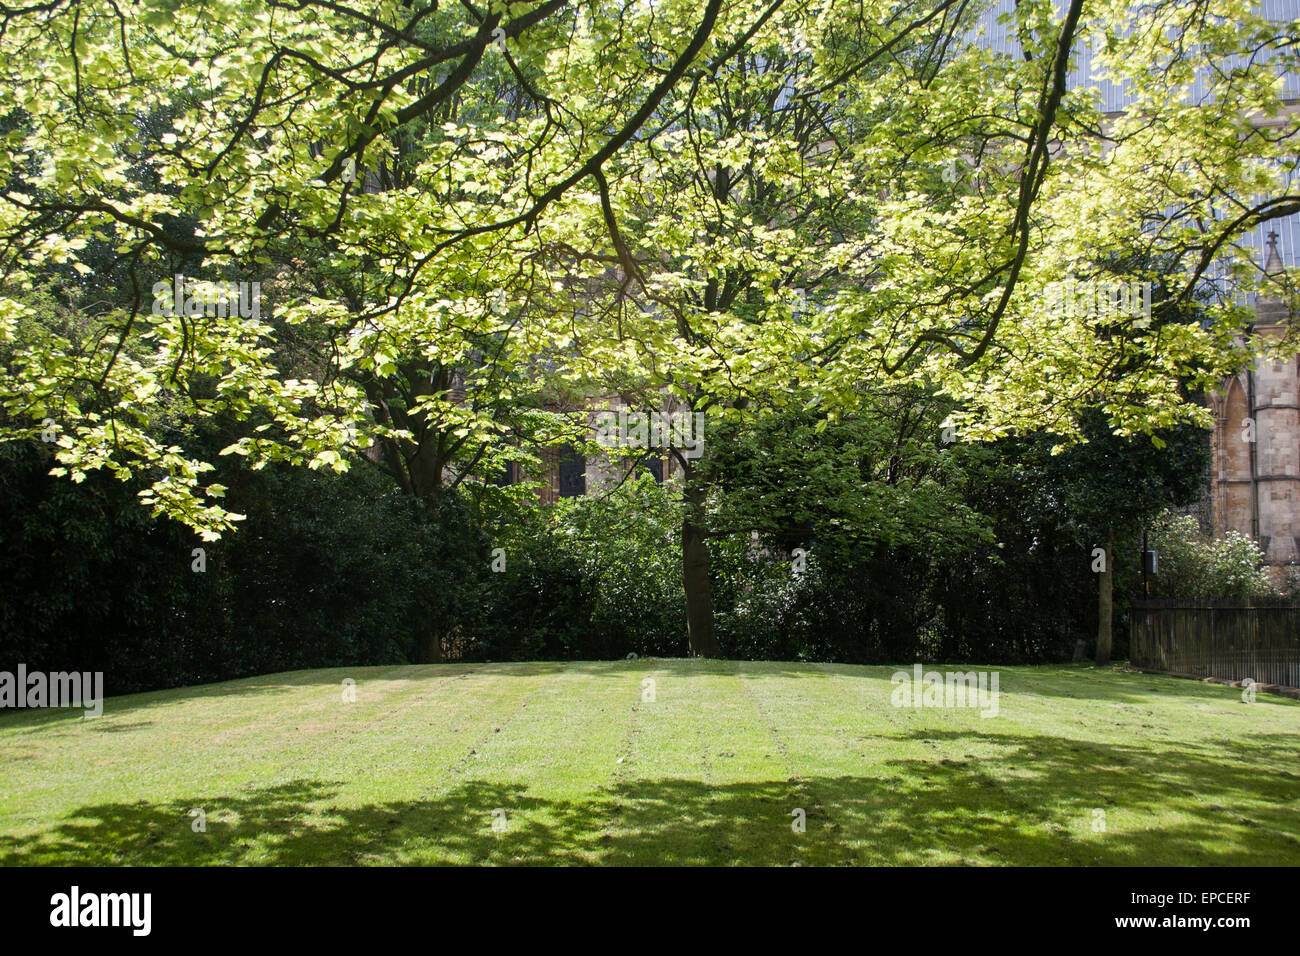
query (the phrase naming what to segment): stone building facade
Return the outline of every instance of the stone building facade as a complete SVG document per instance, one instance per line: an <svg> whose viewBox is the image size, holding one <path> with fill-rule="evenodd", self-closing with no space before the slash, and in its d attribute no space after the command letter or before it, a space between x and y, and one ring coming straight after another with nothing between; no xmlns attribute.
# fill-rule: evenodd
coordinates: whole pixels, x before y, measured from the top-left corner
<svg viewBox="0 0 1300 956"><path fill-rule="evenodd" d="M648 474L660 483L681 473L681 467L675 456L659 444L651 443L648 439L627 457L618 457L608 454L586 456L579 450L568 446L544 449L539 453L542 463L541 484L538 490L539 500L545 504L552 504L560 498L608 493L626 480L639 474ZM618 397L605 397L592 402L593 408L587 412L587 424L592 433L599 431L601 415L628 411ZM518 467L512 465L508 475L503 476L502 483L512 483L520 478ZM681 414L680 406L665 401L662 414ZM702 429L698 438L703 441Z"/></svg>
<svg viewBox="0 0 1300 956"><path fill-rule="evenodd" d="M1210 484L1210 521L1215 537L1235 530L1254 539L1265 553L1266 566L1275 583L1284 586L1291 573L1300 573L1300 356L1278 361L1265 357L1229 380L1209 401L1217 422L1213 433ZM1295 318L1280 297L1260 293L1256 305L1256 321L1246 334L1280 338ZM1285 273L1274 232L1267 244L1265 271L1279 281Z"/></svg>

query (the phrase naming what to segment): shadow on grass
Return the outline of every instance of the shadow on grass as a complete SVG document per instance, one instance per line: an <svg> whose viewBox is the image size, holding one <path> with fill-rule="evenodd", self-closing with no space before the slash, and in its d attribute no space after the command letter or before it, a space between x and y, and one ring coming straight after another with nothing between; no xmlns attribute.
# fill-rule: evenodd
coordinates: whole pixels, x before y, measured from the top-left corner
<svg viewBox="0 0 1300 956"><path fill-rule="evenodd" d="M843 664L770 661L757 662L675 658L641 658L634 660L546 662L459 662L429 665L388 665L364 667L343 667L285 672L222 682L105 698L104 717L136 716L162 705L226 697L257 698L309 687L333 694L344 678L392 683L452 680L475 672L499 676L537 677L563 673L609 679L635 678L653 671L667 671L684 676L741 676L746 679L789 678L818 681L841 678L888 682L894 671L911 672L912 664L859 666ZM1240 696L1236 689L1166 676L1136 674L1109 669L1094 669L1090 664L1005 667L970 663L924 665L926 670L999 670L1002 693L1073 699L1103 700L1147 706L1158 700L1184 698L1218 702ZM82 721L83 708L29 710L0 710L0 730L40 728L53 723ZM1300 702L1261 693L1261 699L1300 708ZM140 720L134 724L100 728L103 732L139 728L148 722Z"/></svg>
<svg viewBox="0 0 1300 956"><path fill-rule="evenodd" d="M1089 663L1020 666L1004 669L1001 690L1008 693L1019 692L1041 697L1112 701L1148 707L1164 700L1193 700L1215 703L1241 701L1241 690L1230 686L1176 676L1133 671L1117 664L1099 668ZM1300 703L1284 696L1260 692L1258 700L1300 707ZM955 670L972 670L974 666L954 665Z"/></svg>
<svg viewBox="0 0 1300 956"><path fill-rule="evenodd" d="M577 864L911 864L937 860L1030 865L1300 865L1300 776L1288 771L1263 771L1258 762L1263 753L1295 754L1295 742L1280 735L1246 743L1223 742L1174 754L1132 745L1080 743L1048 736L986 735L999 750L995 759L899 759L886 762L878 776L822 776L713 785L695 779L651 779L615 783L576 798L539 797L524 784L469 780L425 800L354 805L348 780L305 780L233 794L196 794L176 801L84 805L47 830L30 836L0 836L0 862L6 865L83 864L339 865L412 863ZM944 732L915 733L913 739L924 744L967 735ZM193 833L191 807L207 813L207 833ZM797 808L806 812L806 833L793 833L791 812ZM1092 832L1097 809L1107 812L1108 833ZM493 820L504 820L504 832L493 832Z"/></svg>
<svg viewBox="0 0 1300 956"><path fill-rule="evenodd" d="M472 673L485 673L495 677L538 677L563 673L613 679L636 677L652 671L665 670L691 675L733 676L740 665L746 678L791 677L823 679L838 671L853 676L888 679L879 667L871 671L850 665L814 664L795 662L740 662L724 660L674 658L639 658L634 660L584 661L457 662L426 665L345 666L285 672L104 698L103 717L120 717L171 704L228 697L255 699L304 688L316 688L334 695L344 678L391 683L428 682L453 679ZM40 728L54 723L82 721L84 708L0 709L0 730ZM103 718L85 718L93 722Z"/></svg>
<svg viewBox="0 0 1300 956"><path fill-rule="evenodd" d="M228 697L251 699L313 686L333 695L345 677L352 677L358 680L394 682L427 681L457 677L479 669L483 664L394 665L341 667L285 672L237 679L211 684L193 685L104 698L102 717L83 718L84 708L0 709L0 729L34 728L61 722L73 722L85 719L91 723L177 703ZM533 669L522 673L544 674L559 668L556 664L497 665ZM115 729L135 728L143 724L138 723ZM99 727L100 732L108 732L109 728Z"/></svg>

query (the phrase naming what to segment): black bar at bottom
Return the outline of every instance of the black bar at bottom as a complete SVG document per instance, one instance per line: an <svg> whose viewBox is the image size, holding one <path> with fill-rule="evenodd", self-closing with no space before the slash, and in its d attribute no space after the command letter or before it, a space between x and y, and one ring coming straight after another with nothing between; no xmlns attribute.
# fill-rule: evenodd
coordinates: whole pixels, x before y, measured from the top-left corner
<svg viewBox="0 0 1300 956"><path fill-rule="evenodd" d="M621 925L635 938L668 940L685 928L679 921L687 916L705 933L731 939L780 927L810 941L847 927L858 933L887 925L971 942L991 932L1005 941L1046 929L1058 940L1201 938L1217 943L1256 942L1294 932L1293 870L1260 868L986 869L560 869L543 873L530 869L12 868L0 870L0 932L8 943L32 937L117 940L128 946L146 942L357 944L377 933L413 933L435 945L500 942L503 933L536 943L566 924L576 933Z"/></svg>

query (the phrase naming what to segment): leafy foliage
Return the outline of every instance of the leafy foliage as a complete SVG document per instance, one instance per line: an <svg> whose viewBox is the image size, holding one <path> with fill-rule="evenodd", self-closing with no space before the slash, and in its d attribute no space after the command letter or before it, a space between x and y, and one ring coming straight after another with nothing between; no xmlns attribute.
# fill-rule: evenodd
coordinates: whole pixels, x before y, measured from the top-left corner
<svg viewBox="0 0 1300 956"><path fill-rule="evenodd" d="M1179 386L1211 384L1225 370L1239 311L1216 306L1209 329L1180 320L1212 260L1236 256L1238 285L1250 283L1235 241L1247 229L1300 208L1282 176L1298 117L1282 113L1274 70L1299 56L1246 0L1131 5L1115 0L1023 1L1012 16L1024 57L991 54L968 41L978 7L953 0L825 2L526 2L487 7L382 1L364 12L333 3L63 1L6 13L0 105L6 148L0 152L0 343L8 349L0 437L26 439L54 420L60 473L144 476L143 502L213 539L240 520L206 479L216 455L187 456L150 426L169 411L247 423L219 453L343 471L355 451L376 445L408 493L438 495L445 467L477 469L512 437L547 443L571 439L531 417L545 385L660 391L725 420L744 403L774 408L793 379L835 414L855 407L864 385L895 375L936 386L960 403L963 428L984 438L1038 428L1077 438L1076 412L1098 401L1124 435L1206 418ZM1172 281L1152 323L1046 309L1045 289L1067 275L1104 281L1136 251L1168 263ZM260 281L267 302L260 316L159 311L151 289L187 270L208 281ZM1129 82L1134 100L1125 116L1104 122L1086 90L1065 90L1066 60L1084 36L1112 82ZM17 340L32 292L51 279L92 322L86 333ZM1205 106L1185 109L1182 94L1195 70L1262 49L1274 59L1244 71L1203 70ZM285 367L284 354L298 347L314 357L305 370ZM1280 127L1257 136L1249 116L1275 116ZM979 172L949 183L941 171L954 162ZM1242 203L1240 216L1220 218L1223 196Z"/></svg>
<svg viewBox="0 0 1300 956"><path fill-rule="evenodd" d="M392 489L383 476L362 470L339 475L276 467L226 476L250 507L242 534L204 546L200 563L193 534L176 522L155 522L131 502L133 488L94 474L75 486L47 477L48 450L10 445L0 466L0 659L42 670L104 670L109 693L206 682L323 664L398 663L420 660L428 629L449 629L475 611L473 583L486 573L486 547L471 531L466 514L450 499L436 515Z"/></svg>
<svg viewBox="0 0 1300 956"><path fill-rule="evenodd" d="M479 657L651 652L681 628L669 555L680 547L691 629L709 616L711 579L732 647L776 654L906 657L922 639L948 653L1005 648L1029 659L1052 651L1074 625L1039 577L982 630L970 623L1014 581L991 570L1009 549L1075 584L1077 549L1125 533L1182 493L1167 482L1144 486L1146 453L1184 426L1211 423L1196 395L1251 358L1235 341L1245 315L1230 295L1208 298L1208 271L1223 265L1227 292L1249 291L1258 280L1241 236L1300 207L1288 177L1300 115L1284 109L1276 68L1300 66L1300 51L1247 0L1130 4L1122 0L1020 0L1008 20L1023 55L986 51L968 36L982 5L958 0L530 1L485 6L380 0L366 7L298 0L58 1L4 13L0 64L0 439L49 470L108 496L148 506L168 555L180 524L211 545L217 574L204 593L165 561L136 621L173 620L186 638L167 657L184 677L305 661L300 633L321 643L313 663L416 656L440 642ZM668 405L707 416L708 458L683 464L682 504L649 489L533 515L518 495L477 486L509 464L534 474L548 451L587 438L587 405L613 399L639 409ZM1151 317L1053 306L1049 290L1070 276L1084 283L1149 282L1156 286ZM1125 115L1104 117L1089 90L1065 88L1071 52L1086 41L1100 75L1132 93ZM254 310L205 308L201 295L228 281L259 284ZM86 557L85 588L121 573L112 548ZM66 532L101 549L120 515ZM797 544L813 559L798 584L777 571ZM942 452L930 432L946 424L969 447ZM48 541L15 512L15 540ZM1016 516L979 486L1009 488ZM204 281L168 307L183 274ZM506 571L490 571L490 545L505 548ZM388 475L337 478L374 463ZM64 628L89 622L59 604ZM708 572L708 539L723 566ZM282 464L322 476L289 478Z"/></svg>
<svg viewBox="0 0 1300 956"><path fill-rule="evenodd" d="M1213 599L1267 597L1279 596L1263 567L1265 555L1255 542L1238 532L1230 531L1221 538L1206 538L1194 517L1171 512L1160 516L1149 539L1152 547L1157 550L1160 562L1156 585L1160 594L1175 597Z"/></svg>

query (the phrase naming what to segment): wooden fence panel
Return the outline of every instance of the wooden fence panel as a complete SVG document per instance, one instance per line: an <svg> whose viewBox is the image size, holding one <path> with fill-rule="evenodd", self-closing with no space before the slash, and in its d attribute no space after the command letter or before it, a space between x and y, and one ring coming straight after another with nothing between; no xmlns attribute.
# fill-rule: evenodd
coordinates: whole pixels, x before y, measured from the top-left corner
<svg viewBox="0 0 1300 956"><path fill-rule="evenodd" d="M1300 606L1272 600L1241 601L1192 601L1173 599L1135 601L1130 612L1130 660L1136 667L1234 681L1250 678L1259 683L1300 688Z"/></svg>

